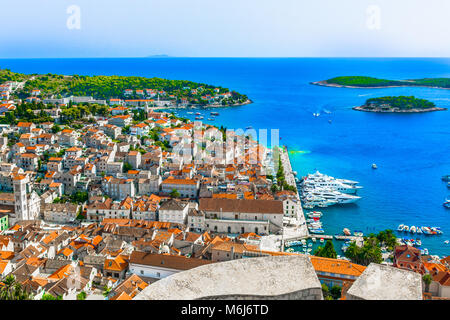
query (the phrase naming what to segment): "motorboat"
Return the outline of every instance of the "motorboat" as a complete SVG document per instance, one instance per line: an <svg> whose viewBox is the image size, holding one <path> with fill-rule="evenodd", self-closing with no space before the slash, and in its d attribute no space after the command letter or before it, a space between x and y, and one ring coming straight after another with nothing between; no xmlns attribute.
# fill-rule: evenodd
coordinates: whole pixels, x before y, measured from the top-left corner
<svg viewBox="0 0 450 320"><path fill-rule="evenodd" d="M312 211L314 212L310 212L306 213L307 216L311 218L315 218L315 217L319 218L322 217L323 213L322 215L322 212L316 211Z"/></svg>
<svg viewBox="0 0 450 320"><path fill-rule="evenodd" d="M430 229L427 227L426 226L422 226L421 228L424 234L428 234L428 235L432 234Z"/></svg>
<svg viewBox="0 0 450 320"><path fill-rule="evenodd" d="M196 112L195 115L201 115L201 113L200 112Z"/></svg>
<svg viewBox="0 0 450 320"><path fill-rule="evenodd" d="M372 169L377 169L377 166L374 162L372 165Z"/></svg>
<svg viewBox="0 0 450 320"><path fill-rule="evenodd" d="M447 199L443 204L444 207L446 208L450 208L450 199Z"/></svg>

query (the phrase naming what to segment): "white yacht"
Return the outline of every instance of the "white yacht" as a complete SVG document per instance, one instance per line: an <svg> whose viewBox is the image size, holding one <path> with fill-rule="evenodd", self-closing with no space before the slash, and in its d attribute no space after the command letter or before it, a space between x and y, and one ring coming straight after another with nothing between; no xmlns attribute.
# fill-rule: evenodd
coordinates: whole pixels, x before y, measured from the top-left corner
<svg viewBox="0 0 450 320"><path fill-rule="evenodd" d="M315 190L310 192L309 195L314 197L317 199L325 199L325 201L328 201L340 204L344 204L353 203L360 199L361 197L353 195L347 194L324 188L316 188ZM322 203L324 202L323 200Z"/></svg>
<svg viewBox="0 0 450 320"><path fill-rule="evenodd" d="M357 186L358 182L350 180L342 179L337 179L333 177L322 174L317 170L314 174L310 174L304 178L303 183L302 183L304 187L324 187L333 189L340 192L353 194L357 192L357 190L362 188L361 186Z"/></svg>
<svg viewBox="0 0 450 320"><path fill-rule="evenodd" d="M335 179L334 177L328 176L317 171L315 173L305 176L299 184L301 189L301 199L305 208L312 208L316 206L321 207L327 207L336 204L346 204L355 202L362 197L356 196L356 194L358 189L363 187L357 186L358 182L344 179Z"/></svg>

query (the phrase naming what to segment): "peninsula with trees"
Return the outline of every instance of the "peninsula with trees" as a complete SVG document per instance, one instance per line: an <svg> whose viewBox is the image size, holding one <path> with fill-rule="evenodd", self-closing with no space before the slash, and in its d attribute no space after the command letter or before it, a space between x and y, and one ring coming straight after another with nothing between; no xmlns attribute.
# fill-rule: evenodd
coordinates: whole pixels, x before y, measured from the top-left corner
<svg viewBox="0 0 450 320"><path fill-rule="evenodd" d="M371 98L366 100L365 104L361 106L355 107L352 109L359 111L373 112L384 113L415 113L437 111L443 111L448 109L438 107L432 102L424 99L420 99L413 96L384 96L386 97Z"/></svg>
<svg viewBox="0 0 450 320"><path fill-rule="evenodd" d="M365 76L339 76L326 80L311 82L311 84L330 87L351 88L377 88L400 87L424 87L446 89L450 89L450 78L426 78L420 79L398 80L383 79Z"/></svg>
<svg viewBox="0 0 450 320"><path fill-rule="evenodd" d="M8 81L18 84L7 99L17 99L38 101L48 99L63 99L71 96L92 97L92 100L105 102L110 105L145 104L160 107L186 107L190 106L221 107L242 105L252 103L247 96L223 87L183 80L171 80L154 77L150 78L131 76L119 76L113 75L109 76L97 75L93 76L81 75L31 74L16 73L6 69L0 69L0 84Z"/></svg>

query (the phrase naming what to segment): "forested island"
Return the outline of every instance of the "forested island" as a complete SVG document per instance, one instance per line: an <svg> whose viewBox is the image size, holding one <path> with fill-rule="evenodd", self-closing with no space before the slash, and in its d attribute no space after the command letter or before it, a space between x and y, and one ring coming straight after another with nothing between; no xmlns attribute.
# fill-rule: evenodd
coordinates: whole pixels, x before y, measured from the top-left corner
<svg viewBox="0 0 450 320"><path fill-rule="evenodd" d="M170 100L177 104L208 105L214 103L223 106L246 104L251 102L247 96L223 87L183 80L173 80L158 78L149 78L133 76L95 76L77 75L37 74L26 74L16 73L6 69L0 69L0 84L9 81L22 82L23 86L15 91L12 98L27 99L34 91L39 90L38 98L56 98L72 96L91 96L97 99L138 99L149 98Z"/></svg>
<svg viewBox="0 0 450 320"><path fill-rule="evenodd" d="M439 108L432 102L424 99L420 99L413 96L384 96L386 97L371 98L367 100L363 106L353 107L354 110L371 112L388 113L413 113L424 112L439 111L448 110L445 108Z"/></svg>
<svg viewBox="0 0 450 320"><path fill-rule="evenodd" d="M428 87L435 88L450 89L450 78L425 78L421 79L399 80L393 80L362 76L340 76L325 80L310 83L310 84L333 87L358 88L375 88L398 87Z"/></svg>

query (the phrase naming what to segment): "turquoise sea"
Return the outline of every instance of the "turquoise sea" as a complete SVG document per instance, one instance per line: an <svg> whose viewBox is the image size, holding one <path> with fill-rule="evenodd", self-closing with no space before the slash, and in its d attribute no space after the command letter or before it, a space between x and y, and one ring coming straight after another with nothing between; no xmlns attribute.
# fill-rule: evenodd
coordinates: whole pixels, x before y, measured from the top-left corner
<svg viewBox="0 0 450 320"><path fill-rule="evenodd" d="M388 59L242 58L124 58L120 59L46 59L0 60L0 68L8 68L15 72L99 75L130 75L176 79L185 79L223 86L248 95L254 103L243 106L217 110L220 114L213 123L231 128L245 128L252 125L255 129L280 129L281 143L293 150L306 152L291 154L293 168L302 176L318 170L331 176L356 180L364 187L359 193L363 198L355 204L324 209L324 228L327 234L340 233L344 227L366 233L375 232L389 228L396 229L399 224L415 225L440 226L445 233L440 236L421 236L423 244L432 254L450 255L450 245L444 244L444 240L450 239L450 211L441 206L450 191L441 180L441 175L450 174L450 111L416 114L376 114L354 111L350 107L362 104L367 98L390 95L410 95L431 100L438 106L450 107L450 90L423 88L354 89L318 87L308 83L341 75L364 75L393 79L405 79L429 77L450 77L450 59ZM193 119L194 116L180 111L180 115ZM372 162L378 164L378 171L371 168ZM206 118L210 115L208 110L203 112ZM318 117L312 117L317 112L322 114ZM409 233L408 238L417 238Z"/></svg>

